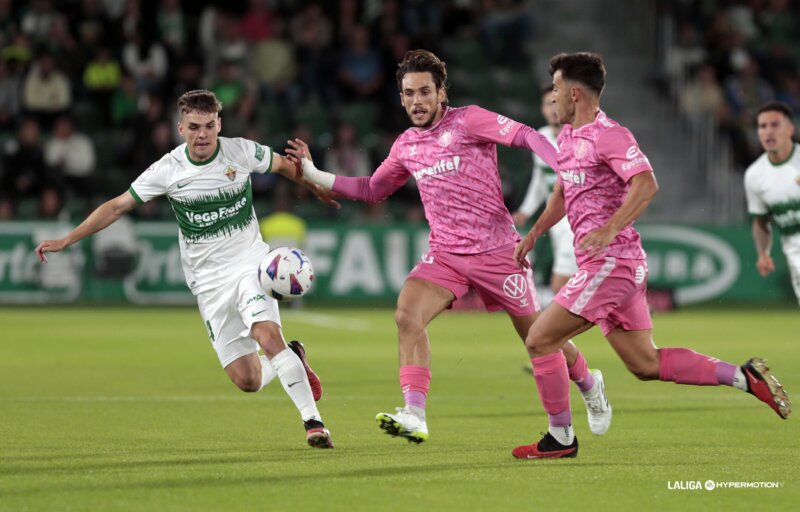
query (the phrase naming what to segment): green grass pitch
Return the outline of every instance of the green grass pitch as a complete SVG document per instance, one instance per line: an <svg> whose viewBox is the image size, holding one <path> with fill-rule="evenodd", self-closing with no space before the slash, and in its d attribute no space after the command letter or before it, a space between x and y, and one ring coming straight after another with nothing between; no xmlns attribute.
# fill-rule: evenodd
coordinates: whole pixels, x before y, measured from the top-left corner
<svg viewBox="0 0 800 512"><path fill-rule="evenodd" d="M797 510L800 499L800 417L783 421L756 398L728 388L678 386L662 382L642 383L629 374L596 329L576 339L591 366L603 369L615 416L609 433L599 438L589 432L582 402L572 386L575 427L581 444L578 459L550 461L519 461L509 455L513 447L536 440L547 424L531 377L522 371L527 358L505 315L447 313L432 323L433 377L428 413L430 441L418 446L382 434L374 420L375 413L400 405L393 317L391 310L283 310L286 338L303 340L326 389L320 408L337 448L325 451L308 448L298 415L277 381L258 394L245 394L234 388L218 365L195 309L0 308L0 510L159 511L163 510L434 511L588 510ZM663 346L686 346L739 364L753 355L766 356L793 398L800 389L800 321L797 310L762 311L685 311L655 316L656 342ZM676 482L781 482L779 489L670 490Z"/></svg>

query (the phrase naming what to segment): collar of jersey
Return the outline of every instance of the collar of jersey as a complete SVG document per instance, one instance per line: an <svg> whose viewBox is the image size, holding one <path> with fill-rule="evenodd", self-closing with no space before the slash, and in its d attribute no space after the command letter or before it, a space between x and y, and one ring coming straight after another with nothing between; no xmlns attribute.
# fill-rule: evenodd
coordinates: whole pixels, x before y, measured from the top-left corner
<svg viewBox="0 0 800 512"><path fill-rule="evenodd" d="M593 121L582 126L578 128L573 128L572 130L572 134L575 135L580 135L578 132L582 131L585 128L596 124L600 118L605 113L600 109L599 109Z"/></svg>
<svg viewBox="0 0 800 512"><path fill-rule="evenodd" d="M774 167L779 167L785 164L791 160L794 155L797 146L797 142L792 144L792 149L790 153L787 158L780 162L776 163L773 163L767 156L767 161Z"/></svg>
<svg viewBox="0 0 800 512"><path fill-rule="evenodd" d="M217 146L213 154L209 158L202 162L196 161L191 158L189 154L188 147L188 143L185 148L185 153L188 161L192 164L196 166L203 166L208 164L212 162L217 156L219 152L221 144L218 138L217 142Z"/></svg>

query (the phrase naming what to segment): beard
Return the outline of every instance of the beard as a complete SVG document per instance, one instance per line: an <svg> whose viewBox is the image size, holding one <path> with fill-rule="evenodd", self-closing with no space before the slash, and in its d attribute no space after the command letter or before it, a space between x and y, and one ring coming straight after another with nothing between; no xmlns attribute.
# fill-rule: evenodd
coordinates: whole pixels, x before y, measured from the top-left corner
<svg viewBox="0 0 800 512"><path fill-rule="evenodd" d="M421 124L416 124L415 119L414 121L413 113L407 113L409 120L413 126L421 128L427 128L433 125L433 121L437 115L440 107L438 104L433 111L429 112L429 117L425 120L423 120Z"/></svg>

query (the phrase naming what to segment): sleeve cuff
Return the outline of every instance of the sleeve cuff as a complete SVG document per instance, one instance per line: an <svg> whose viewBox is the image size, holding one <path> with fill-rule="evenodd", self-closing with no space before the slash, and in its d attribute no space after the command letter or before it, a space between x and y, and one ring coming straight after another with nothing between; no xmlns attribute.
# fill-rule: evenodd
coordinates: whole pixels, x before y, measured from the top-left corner
<svg viewBox="0 0 800 512"><path fill-rule="evenodd" d="M129 191L134 198L138 204L143 204L145 203L136 192L133 187L134 186L129 186Z"/></svg>

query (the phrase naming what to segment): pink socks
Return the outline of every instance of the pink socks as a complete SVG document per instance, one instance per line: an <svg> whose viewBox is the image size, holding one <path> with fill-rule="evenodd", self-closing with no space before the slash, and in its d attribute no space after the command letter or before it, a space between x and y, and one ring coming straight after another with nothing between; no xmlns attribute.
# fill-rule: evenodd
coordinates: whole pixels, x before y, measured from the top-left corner
<svg viewBox="0 0 800 512"><path fill-rule="evenodd" d="M409 366L401 366L399 371L400 383L406 406L414 406L424 410L426 406L426 400L429 389L431 377L431 370L423 367L407 365Z"/></svg>
<svg viewBox="0 0 800 512"><path fill-rule="evenodd" d="M581 352L579 351L575 363L568 370L569 379L576 383L577 386L581 392L585 392L591 389L594 384L594 379L591 373L589 372L587 364Z"/></svg>
<svg viewBox="0 0 800 512"><path fill-rule="evenodd" d="M716 386L722 384L732 386L737 366L731 364L703 354L698 353L686 348L664 348L659 350L659 379L663 381L671 381L681 384Z"/></svg>
<svg viewBox="0 0 800 512"><path fill-rule="evenodd" d="M548 413L551 426L571 426L571 414L569 400L569 376L563 352L559 351L555 353L531 359L533 370L539 393L544 409Z"/></svg>

